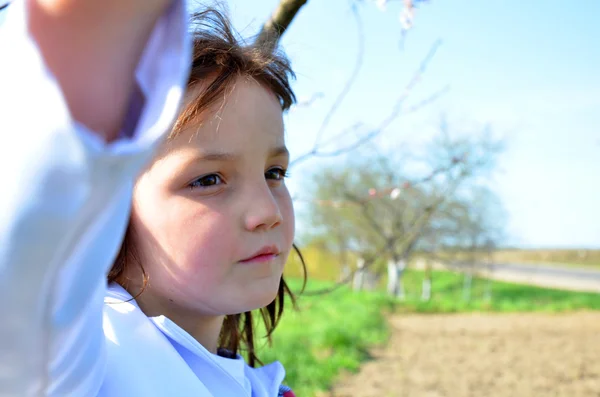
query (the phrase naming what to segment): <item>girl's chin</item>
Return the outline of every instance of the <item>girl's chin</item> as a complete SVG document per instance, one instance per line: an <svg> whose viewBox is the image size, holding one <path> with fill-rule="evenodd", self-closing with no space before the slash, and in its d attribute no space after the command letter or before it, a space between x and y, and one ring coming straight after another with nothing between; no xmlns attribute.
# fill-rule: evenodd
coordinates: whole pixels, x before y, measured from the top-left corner
<svg viewBox="0 0 600 397"><path fill-rule="evenodd" d="M270 288L265 287L260 290L248 291L248 293L240 300L240 304L239 308L236 308L237 313L241 313L255 310L266 307L276 299L279 285L278 283Z"/></svg>
<svg viewBox="0 0 600 397"><path fill-rule="evenodd" d="M272 294L264 294L264 296L256 297L256 296L251 298L249 297L247 301L245 301L243 306L239 312L244 312L251 311L263 308L267 306L274 301L277 295L277 290Z"/></svg>

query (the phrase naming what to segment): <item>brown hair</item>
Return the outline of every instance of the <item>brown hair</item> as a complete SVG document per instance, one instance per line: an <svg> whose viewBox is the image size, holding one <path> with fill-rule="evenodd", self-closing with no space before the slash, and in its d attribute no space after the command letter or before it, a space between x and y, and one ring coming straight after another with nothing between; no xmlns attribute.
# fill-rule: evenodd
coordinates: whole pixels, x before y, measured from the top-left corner
<svg viewBox="0 0 600 397"><path fill-rule="evenodd" d="M287 111L296 99L289 82L294 75L289 62L283 54L255 45L247 45L237 38L227 18L219 10L209 9L192 15L193 36L193 61L188 82L188 90L201 82L209 84L180 114L168 138L173 138L189 123L197 120L199 116L213 105L224 98L233 87L235 80L240 77L250 78L262 85L274 94L280 102L282 111ZM245 351L248 358L248 364L253 367L261 362L256 355L255 346L255 328L252 311L226 316L219 336L219 348L234 354ZM139 260L131 241L133 231L129 227L116 260L108 275L108 281L125 285L127 281L124 272L126 266L135 263L140 266L144 279L141 294L148 284L148 276ZM267 343L271 343L271 336L283 313L286 294L294 304L294 296L282 276L276 298L267 306L258 310L265 325ZM298 248L294 245L295 250L304 266L304 262ZM306 268L304 267L305 279L306 282Z"/></svg>

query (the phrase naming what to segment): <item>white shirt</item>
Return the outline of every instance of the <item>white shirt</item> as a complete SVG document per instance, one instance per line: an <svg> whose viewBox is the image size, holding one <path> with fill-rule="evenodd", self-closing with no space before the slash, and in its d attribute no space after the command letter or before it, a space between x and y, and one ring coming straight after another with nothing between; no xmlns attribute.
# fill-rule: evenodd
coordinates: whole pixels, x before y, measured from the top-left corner
<svg viewBox="0 0 600 397"><path fill-rule="evenodd" d="M210 354L180 328L164 317L148 319L134 302L123 303L129 296L121 287L113 286L107 291L106 275L120 246L128 219L134 180L175 118L183 95L191 62L187 15L184 0L176 0L157 24L136 70L137 81L145 100L134 131L124 131L123 136L133 136L107 145L71 117L60 87L47 68L36 44L28 34L25 1L16 0L7 8L5 22L0 28L0 303L0 397L9 396L194 396L275 396L285 373L279 363L253 370L238 360L227 360Z"/></svg>

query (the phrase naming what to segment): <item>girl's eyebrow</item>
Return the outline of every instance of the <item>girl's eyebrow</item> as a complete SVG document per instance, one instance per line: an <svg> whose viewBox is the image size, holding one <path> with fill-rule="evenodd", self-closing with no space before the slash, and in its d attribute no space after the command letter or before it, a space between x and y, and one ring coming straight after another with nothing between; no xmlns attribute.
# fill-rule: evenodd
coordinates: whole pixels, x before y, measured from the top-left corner
<svg viewBox="0 0 600 397"><path fill-rule="evenodd" d="M219 151L212 151L210 152L204 152L195 157L193 161L232 161L241 157L239 154L231 152ZM289 152L286 146L279 146L274 148L269 151L269 157L289 156Z"/></svg>
<svg viewBox="0 0 600 397"><path fill-rule="evenodd" d="M280 146L273 148L270 152L270 157L274 157L285 156L289 157L289 152L286 146Z"/></svg>
<svg viewBox="0 0 600 397"><path fill-rule="evenodd" d="M210 152L204 152L195 157L193 161L229 161L234 160L240 157L239 155L231 152L217 151Z"/></svg>

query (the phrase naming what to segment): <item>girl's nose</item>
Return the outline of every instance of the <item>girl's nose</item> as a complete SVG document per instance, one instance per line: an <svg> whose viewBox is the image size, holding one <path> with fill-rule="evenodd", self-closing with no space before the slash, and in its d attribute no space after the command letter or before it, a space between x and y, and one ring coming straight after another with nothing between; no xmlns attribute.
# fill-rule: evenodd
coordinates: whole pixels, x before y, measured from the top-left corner
<svg viewBox="0 0 600 397"><path fill-rule="evenodd" d="M264 186L254 189L252 194L245 196L248 204L245 220L245 226L247 230L252 231L264 229L264 230L268 230L279 225L283 219L278 205L270 189L265 182Z"/></svg>

